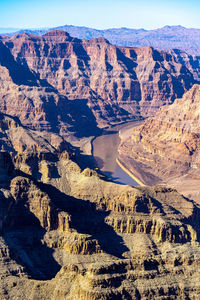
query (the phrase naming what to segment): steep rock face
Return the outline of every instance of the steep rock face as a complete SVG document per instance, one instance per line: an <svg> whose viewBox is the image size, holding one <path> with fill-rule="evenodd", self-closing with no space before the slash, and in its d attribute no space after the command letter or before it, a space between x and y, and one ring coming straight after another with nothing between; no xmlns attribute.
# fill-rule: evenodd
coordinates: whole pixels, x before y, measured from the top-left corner
<svg viewBox="0 0 200 300"><path fill-rule="evenodd" d="M1 133L0 142L0 150L7 151L13 156L17 154L19 156L23 154L24 159L27 153L33 154L34 153L40 156L41 153L52 153L61 152L65 150L70 150L72 153L72 149L69 143L68 143L60 136L50 132L44 132L46 131L41 132L29 129L23 126L17 117L13 117L2 113L0 115L0 135Z"/></svg>
<svg viewBox="0 0 200 300"><path fill-rule="evenodd" d="M199 81L200 75L200 56L190 55L185 52L181 51L177 49L173 49L173 50L168 51L173 57L173 58L176 63L180 63L186 67L193 75L195 79Z"/></svg>
<svg viewBox="0 0 200 300"><path fill-rule="evenodd" d="M69 145L60 137L55 134L33 131L22 126L19 121L15 118L2 114L0 123L1 137L1 144L4 149L8 148L12 155L13 163L7 152L0 152L1 183L0 194L0 265L1 271L0 298L5 299L60 299L107 299L126 298L135 299L137 296L147 300L150 294L152 299L168 297L181 300L184 296L191 297L199 293L199 263L200 259L199 238L199 223L200 211L199 206L178 194L175 190L160 187L154 188L134 188L115 184L111 182L105 182L95 171L88 168L83 170L70 158L73 154Z"/></svg>
<svg viewBox="0 0 200 300"><path fill-rule="evenodd" d="M148 299L150 294L152 299L162 298L181 299L185 297L192 297L199 293L199 269L200 259L199 236L199 219L200 209L196 204L183 197L174 190L165 188L133 188L103 181L95 173L88 177L78 167L75 163L63 155L54 164L58 171L59 177L49 179L47 183L37 181L34 177L24 173L17 177L14 173L10 174L11 188L1 189L2 196L0 200L0 205L4 207L3 211L0 215L2 235L0 241L1 286L0 295L2 299L20 299L23 294L23 299L81 299L133 299L137 298ZM64 179L66 186L61 186ZM4 153L1 158L5 160Z"/></svg>
<svg viewBox="0 0 200 300"><path fill-rule="evenodd" d="M173 55L169 53L161 52L157 51L149 46L144 48L137 48L133 49L127 48L122 48L122 52L131 59L135 61L136 65L136 72L138 80L140 84L141 96L141 101L138 103L140 107L140 112L143 116L154 115L158 108L164 104L171 104L176 97L180 97L184 94L184 90L188 90L191 86L189 78L192 67L189 71L185 65L179 61L175 60Z"/></svg>
<svg viewBox="0 0 200 300"><path fill-rule="evenodd" d="M150 47L146 47L141 49L116 47L103 38L99 38L88 40L81 40L71 37L65 32L56 30L39 37L34 35L22 34L9 38L7 37L2 38L2 41L11 52L16 62L21 66L27 67L42 80L55 88L62 94L72 100L79 99L87 99L87 105L97 120L98 124L102 126L108 122L115 122L117 118L126 119L131 115L139 117L153 114L162 105L168 103L172 103L176 97L181 97L185 91L189 89L195 81L190 71L179 62L175 61L172 54L157 51Z"/></svg>
<svg viewBox="0 0 200 300"><path fill-rule="evenodd" d="M192 89L185 94L182 99L177 99L173 105L161 108L155 116L146 120L142 125L133 129L131 137L128 140L121 143L119 151L119 159L139 177L144 182L151 185L162 182L167 183L171 183L178 188L182 179L182 185L183 191L188 188L187 195L193 192L196 200L200 200L199 195L193 185L199 183L199 161L200 163L199 150L200 145L199 138L200 133L199 120L199 111L200 89L199 85L194 85Z"/></svg>
<svg viewBox="0 0 200 300"><path fill-rule="evenodd" d="M15 79L15 74L13 75L9 68L0 65L0 96L1 98L0 111L7 114L18 117L23 124L24 125L32 129L43 131L49 131L61 134L67 138L71 136L81 137L96 134L100 131L97 127L97 123L93 114L87 106L87 101L70 102L66 96L61 95L53 88L48 86L48 84L43 84L43 81L39 80L31 80L22 84L23 80L18 82L19 78ZM21 69L22 75L27 70ZM11 62L12 68L17 68Z"/></svg>

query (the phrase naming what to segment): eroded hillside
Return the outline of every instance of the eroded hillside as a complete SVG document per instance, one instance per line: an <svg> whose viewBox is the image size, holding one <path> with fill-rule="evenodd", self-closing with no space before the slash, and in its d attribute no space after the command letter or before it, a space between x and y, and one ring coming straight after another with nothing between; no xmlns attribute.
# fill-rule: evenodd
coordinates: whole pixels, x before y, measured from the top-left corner
<svg viewBox="0 0 200 300"><path fill-rule="evenodd" d="M8 91L7 88L1 89L1 98L4 99L1 111L19 116L24 123L31 123L39 128L37 117L33 117L34 113L40 114L41 127L57 129L66 127L70 119L64 112L68 111L72 119L78 121L77 118L83 111L84 127L81 122L79 128L85 127L89 128L97 126L103 127L107 125L121 122L127 120L152 115L162 105L172 103L176 97L180 97L198 80L199 70L196 64L186 64L187 58L177 58L177 54L158 51L150 47L140 48L115 47L103 38L84 40L73 38L63 31L55 30L40 37L35 35L21 34L11 37L2 37L0 45L0 58L1 66L7 69L1 71L4 82L12 80L14 84ZM24 112L21 116L17 110L9 103L13 103L13 97L18 107L20 102ZM29 117L29 110L34 111ZM8 71L9 77L5 75Z"/></svg>
<svg viewBox="0 0 200 300"><path fill-rule="evenodd" d="M122 142L119 151L119 160L140 179L144 183L150 185L161 184L167 184L177 188L186 195L198 201L200 200L199 189L199 140L200 128L199 124L200 100L200 85L194 85L191 90L184 94L183 98L176 100L172 105L166 106L161 108L154 117L149 118L140 126L133 129L131 136L128 140Z"/></svg>
<svg viewBox="0 0 200 300"><path fill-rule="evenodd" d="M1 286L0 293L1 299L61 299L150 299L165 299L170 296L170 299L181 299L185 297L192 297L199 294L199 266L200 262L199 231L200 207L192 201L185 198L172 189L161 187L137 188L118 185L114 183L105 181L95 171L88 168L82 170L78 165L69 145L63 145L63 140L55 135L44 136L39 132L24 128L19 122L11 117L1 115L1 142L6 150L8 146L12 157L5 151L0 152L1 187L0 210L0 228L1 232L0 245ZM20 146L15 144L20 130L23 132Z"/></svg>

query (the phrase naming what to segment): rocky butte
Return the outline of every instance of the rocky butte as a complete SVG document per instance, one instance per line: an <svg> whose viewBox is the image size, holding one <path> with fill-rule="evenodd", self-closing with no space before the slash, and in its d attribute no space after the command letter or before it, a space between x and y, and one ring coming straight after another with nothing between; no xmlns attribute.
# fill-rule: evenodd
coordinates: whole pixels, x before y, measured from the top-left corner
<svg viewBox="0 0 200 300"><path fill-rule="evenodd" d="M82 40L70 37L66 32L54 31L41 36L22 34L12 37L1 38L0 49L0 185L0 299L8 300L79 299L93 300L100 299L196 299L200 293L200 245L200 207L198 203L179 194L175 189L163 186L143 187L134 187L116 184L107 180L94 169L81 167L81 156L69 142L101 133L101 127L154 114L161 105L172 103L176 97L183 97L168 108L180 106L184 99L188 112L178 111L170 120L175 120L174 126L167 125L171 131L171 146L179 138L183 156L177 157L175 151L169 158L180 162L178 172L183 172L198 163L198 146L196 122L199 114L194 115L198 110L199 85L195 85L190 91L184 94L197 80L188 68L176 60L173 54L157 51L150 47L140 49L116 47L104 39ZM154 124L154 118L149 118L135 131L136 143L143 150L142 135L148 139L148 131L144 128ZM132 154L133 137L122 148L124 156ZM160 111L167 120L166 106L158 111L156 117L158 123ZM154 135L159 144L159 136L155 128ZM161 131L164 123L160 119L159 127ZM186 152L187 165L182 161ZM194 142L187 145L188 138ZM177 174L168 173L171 177ZM163 151L167 151L166 144ZM153 174L152 178L159 177Z"/></svg>

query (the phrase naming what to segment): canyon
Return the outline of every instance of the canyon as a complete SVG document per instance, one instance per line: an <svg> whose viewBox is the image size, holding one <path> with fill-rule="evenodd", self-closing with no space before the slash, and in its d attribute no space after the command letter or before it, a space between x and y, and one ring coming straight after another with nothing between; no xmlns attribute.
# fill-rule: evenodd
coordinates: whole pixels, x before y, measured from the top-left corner
<svg viewBox="0 0 200 300"><path fill-rule="evenodd" d="M82 129L86 128L84 133L79 130L79 136L86 136L86 131L91 130L87 135L97 135L97 129L129 120L138 119L149 116L155 113L161 105L173 103L174 99L183 95L195 83L199 81L199 67L190 57L158 51L150 47L140 48L129 48L112 46L105 38L100 38L88 40L82 40L70 37L68 33L56 30L39 37L35 35L21 34L11 37L0 37L0 62L3 81L0 95L3 100L1 107L1 112L17 116L25 124L41 130L45 128L64 135L70 132L76 133L76 124ZM14 97L23 107L23 114L12 105Z"/></svg>
<svg viewBox="0 0 200 300"><path fill-rule="evenodd" d="M66 150L52 153L48 149L30 150L24 139L25 152L10 155L6 152L0 151L1 184L0 215L0 228L1 232L0 245L1 284L0 295L1 299L25 299L145 299L160 297L164 300L169 294L171 299L182 299L183 296L194 297L199 294L199 268L200 258L199 235L199 218L200 206L182 196L173 189L161 187L130 187L104 181L98 173L88 168L82 170L75 161L70 148ZM6 115L3 122L8 123ZM4 132L4 125L0 128Z"/></svg>
<svg viewBox="0 0 200 300"><path fill-rule="evenodd" d="M84 40L78 39L61 30L54 30L41 36L23 33L12 36L1 36L0 41L0 225L0 299L8 300L79 299L93 300L100 299L197 299L200 292L199 278L200 274L200 204L198 200L198 188L186 193L176 185L178 179L199 180L198 167L199 134L198 129L200 88L198 84L200 76L198 58L177 50L159 51L150 47L138 48L116 47L103 38ZM132 186L117 184L108 179L96 168L91 168L88 163L91 158L91 140L115 129L114 125L145 119L142 124L127 131L120 130L121 141L118 160L147 186ZM101 139L97 147L101 148Z"/></svg>

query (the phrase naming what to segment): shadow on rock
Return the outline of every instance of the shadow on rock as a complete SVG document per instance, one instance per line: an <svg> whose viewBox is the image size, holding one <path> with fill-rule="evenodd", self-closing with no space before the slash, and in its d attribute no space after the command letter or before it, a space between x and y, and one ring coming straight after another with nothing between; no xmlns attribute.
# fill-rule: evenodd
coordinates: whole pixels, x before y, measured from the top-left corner
<svg viewBox="0 0 200 300"><path fill-rule="evenodd" d="M92 238L97 239L100 246L103 251L109 254L122 258L123 253L130 250L124 245L122 237L117 234L112 227L106 223L106 218L110 213L110 212L98 209L97 210L96 204L89 201L74 198L65 194L61 192L56 188L48 184L38 183L41 190L48 194L55 206L71 215L71 227L78 231L79 233L88 234L92 235Z"/></svg>
<svg viewBox="0 0 200 300"><path fill-rule="evenodd" d="M15 224L15 230L10 231L6 232L2 235L5 241L9 248L9 252L10 258L14 260L18 264L24 267L24 271L27 273L30 278L38 280L49 280L55 277L61 267L54 258L53 255L54 250L50 248L42 242L42 240L46 232L39 224L38 219L29 211L25 212L25 208L21 208L21 212L18 217L19 222Z"/></svg>

